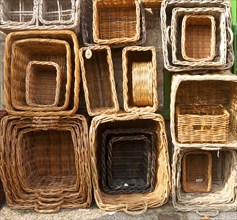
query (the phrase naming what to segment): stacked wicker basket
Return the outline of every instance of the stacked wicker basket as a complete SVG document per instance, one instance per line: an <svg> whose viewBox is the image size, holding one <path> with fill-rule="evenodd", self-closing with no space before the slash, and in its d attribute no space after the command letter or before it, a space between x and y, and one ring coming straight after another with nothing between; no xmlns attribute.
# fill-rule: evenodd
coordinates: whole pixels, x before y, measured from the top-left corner
<svg viewBox="0 0 237 220"><path fill-rule="evenodd" d="M164 65L170 71L181 73L173 76L171 91L170 119L171 133L174 149L172 169L172 194L173 204L176 209L182 211L195 211L202 215L202 211L211 211L208 215L216 215L219 211L236 210L236 183L237 173L235 168L237 159L236 148L236 106L237 76L233 75L229 70L233 64L233 35L231 29L231 18L229 6L229 2L225 0L190 1L166 0L161 5L161 15L163 42L163 49ZM167 15L172 11L172 16Z"/></svg>

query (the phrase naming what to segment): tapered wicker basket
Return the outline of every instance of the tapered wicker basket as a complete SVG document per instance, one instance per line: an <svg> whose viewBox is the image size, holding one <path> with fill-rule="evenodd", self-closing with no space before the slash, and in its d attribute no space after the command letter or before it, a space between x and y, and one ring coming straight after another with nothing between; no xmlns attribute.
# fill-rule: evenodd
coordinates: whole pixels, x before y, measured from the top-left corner
<svg viewBox="0 0 237 220"><path fill-rule="evenodd" d="M82 74L83 85L88 114L92 116L103 114L108 114L117 112L119 109L119 107L115 85L113 65L112 60L111 49L107 46L89 46L91 47L80 48L80 58Z"/></svg>
<svg viewBox="0 0 237 220"><path fill-rule="evenodd" d="M92 175L95 201L100 208L107 211L123 211L127 213L134 214L144 213L149 208L161 206L168 200L170 185L170 174L167 144L167 138L166 140L164 121L162 116L152 113L145 113L137 114L127 113L125 114L96 116L91 123L89 140L90 140L92 163ZM154 190L150 192L144 193L124 194L121 196L105 193L101 187L100 182L100 176L101 156L100 156L102 148L101 141L102 143L102 133L108 129L132 129L130 128L143 129L151 129L156 135L156 149L157 153L155 175L156 177Z"/></svg>
<svg viewBox="0 0 237 220"><path fill-rule="evenodd" d="M172 169L172 196L173 204L176 210L188 212L195 211L201 215L208 211L209 216L216 216L221 211L232 211L236 210L236 184L237 172L235 168L234 168L237 161L236 146L234 145L229 149L214 148L210 149L208 145L205 147L200 146L198 147L180 148L176 149L173 156ZM192 192L184 192L186 191L183 179L184 175L182 172L188 172L183 170L182 162L183 164L186 156L189 157L190 164L186 167L190 170L191 178L197 178L193 186L199 184L198 188L192 187ZM205 177L209 179L205 187L207 190L209 185L211 176L211 190L200 192L201 189L205 189L201 186L201 180L205 181ZM205 169L207 172L204 176L200 175ZM195 162L198 162L199 166L195 166ZM193 153L198 151L198 154L195 153L195 159ZM210 158L212 158L212 164L210 164ZM209 170L212 165L212 171ZM204 162L204 154L206 158ZM199 176L196 176L197 172Z"/></svg>
<svg viewBox="0 0 237 220"><path fill-rule="evenodd" d="M5 68L4 78L5 100L6 109L10 114L28 116L48 116L69 115L73 114L77 111L79 104L79 86L80 82L79 67L79 58L78 43L76 35L70 31L26 31L24 32L16 32L9 34L6 40L4 68ZM56 63L61 66L63 72L62 87L60 94L59 106L47 108L28 106L26 103L25 93L26 88L25 83L26 71L27 63L33 60L42 61L51 61Z"/></svg>
<svg viewBox="0 0 237 220"><path fill-rule="evenodd" d="M122 56L123 62L123 87L124 107L125 111L130 112L155 112L158 108L157 82L156 63L156 53L154 47L141 47L134 46L130 47L124 47Z"/></svg>
<svg viewBox="0 0 237 220"><path fill-rule="evenodd" d="M79 115L69 117L55 117L37 118L8 116L3 119L1 125L1 140L4 146L1 156L2 160L0 173L6 194L7 202L10 207L14 209L33 209L37 212L45 212L49 213L58 211L61 208L84 208L90 206L91 198L90 159L88 152L87 122L83 116Z"/></svg>

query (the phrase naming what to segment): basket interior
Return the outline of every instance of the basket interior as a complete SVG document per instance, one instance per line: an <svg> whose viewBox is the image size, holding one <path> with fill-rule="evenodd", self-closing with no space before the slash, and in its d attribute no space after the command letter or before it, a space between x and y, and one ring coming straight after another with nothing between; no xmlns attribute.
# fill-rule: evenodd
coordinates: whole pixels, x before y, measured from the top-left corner
<svg viewBox="0 0 237 220"><path fill-rule="evenodd" d="M26 42L19 44L15 44L15 52L13 56L12 63L12 73L11 82L14 87L12 87L12 98L14 103L18 106L26 106L25 92L26 86L25 87L26 68L29 62L33 60L38 61L51 61L57 63L62 69L62 86L60 91L59 106L63 105L65 100L67 77L66 70L67 72L66 59L66 52L67 54L66 47L62 44L56 44L37 42ZM55 82L55 77L46 78ZM47 81L44 78L43 81ZM44 87L48 84L47 83Z"/></svg>
<svg viewBox="0 0 237 220"><path fill-rule="evenodd" d="M186 26L185 31L185 50L186 54L188 57L198 59L207 58L211 56L211 49L212 43L211 45L212 33L212 23L209 17L193 17L191 16L187 18L185 25Z"/></svg>
<svg viewBox="0 0 237 220"><path fill-rule="evenodd" d="M96 111L100 109L107 108L113 108L114 106L114 102L111 81L111 76L110 67L108 62L113 62L108 60L108 54L106 49L102 49L100 50L92 50L92 57L89 59L85 58L85 51L83 55L84 59L84 61L85 75L87 83L88 92L91 111Z"/></svg>
<svg viewBox="0 0 237 220"><path fill-rule="evenodd" d="M133 88L132 81L133 83L132 76L132 71L133 63L141 63L141 65L144 65L144 62L151 62L152 60L152 51L150 50L146 50L148 51L128 51L126 55L127 74L128 82L128 106L136 106L133 99L133 92L132 86Z"/></svg>
<svg viewBox="0 0 237 220"><path fill-rule="evenodd" d="M124 1L126 2L120 1L97 1L97 10L96 12L98 16L98 21L95 23L98 25L99 37L100 39L105 40L120 38L131 38L135 36L136 34L136 27L137 23L136 8L135 1Z"/></svg>
<svg viewBox="0 0 237 220"><path fill-rule="evenodd" d="M207 154L201 152L198 154L194 153L196 154L189 153L184 161L185 164L182 164L186 167L186 171L185 174L186 180L183 179L183 184L185 187L185 191L191 192L196 191L208 191L208 183L211 176L209 176L209 167L211 162Z"/></svg>
<svg viewBox="0 0 237 220"><path fill-rule="evenodd" d="M66 0L68 1L62 0L43 0L42 3L42 19L45 21L56 21L59 23L63 21L70 21L72 18L73 20L74 5L73 5L71 0Z"/></svg>
<svg viewBox="0 0 237 220"><path fill-rule="evenodd" d="M200 105L222 105L230 114L230 125L229 130L230 130L229 134L228 141L234 141L237 135L236 132L236 117L235 119L236 111L235 106L237 101L236 90L236 82L216 80L195 81L189 80L191 81L182 81L179 86L176 93L175 102L175 106L176 110L175 115L177 114L177 105L193 105L191 106ZM176 120L175 124L176 128L176 139L177 137L177 117Z"/></svg>
<svg viewBox="0 0 237 220"><path fill-rule="evenodd" d="M47 105L54 104L56 100L56 95L57 79L57 70L55 66L51 65L32 64L30 69L29 84L29 98L31 103L38 105Z"/></svg>
<svg viewBox="0 0 237 220"><path fill-rule="evenodd" d="M20 153L21 161L20 159L22 170L22 175L25 181L29 188L34 189L56 189L60 188L64 189L76 185L77 177L75 161L75 155L73 142L71 132L66 130L65 131L57 130L38 130L36 131L32 131L25 133L22 137Z"/></svg>
<svg viewBox="0 0 237 220"><path fill-rule="evenodd" d="M31 21L33 18L33 13L34 1L32 0L4 0L3 3L3 15L2 20L6 22L10 21L13 22L17 22L22 23Z"/></svg>

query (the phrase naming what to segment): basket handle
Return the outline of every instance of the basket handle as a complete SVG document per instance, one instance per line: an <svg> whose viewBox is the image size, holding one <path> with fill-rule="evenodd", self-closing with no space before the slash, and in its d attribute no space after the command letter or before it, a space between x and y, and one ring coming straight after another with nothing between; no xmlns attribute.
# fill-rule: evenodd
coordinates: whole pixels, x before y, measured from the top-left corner
<svg viewBox="0 0 237 220"><path fill-rule="evenodd" d="M133 215L139 215L145 213L147 210L148 206L147 202L144 202L143 204L143 208L141 210L137 211L135 211L129 210L129 206L127 203L126 208L123 209L123 210L126 214Z"/></svg>
<svg viewBox="0 0 237 220"><path fill-rule="evenodd" d="M168 43L169 45L173 44L171 42L170 32L171 30L171 26L168 26L166 30L166 34Z"/></svg>
<svg viewBox="0 0 237 220"><path fill-rule="evenodd" d="M63 203L63 199L62 201L55 203L45 203L41 201L37 201L36 205L34 209L35 212L42 213L51 213L59 211L60 208L62 203Z"/></svg>
<svg viewBox="0 0 237 220"><path fill-rule="evenodd" d="M234 38L232 29L228 27L227 30L229 34L230 38L229 40L228 38L228 45L232 45L233 44L233 40Z"/></svg>
<svg viewBox="0 0 237 220"><path fill-rule="evenodd" d="M218 215L219 215L219 210L210 211L206 212L204 212L197 210L196 213L200 216L205 217L206 216L210 217L214 217Z"/></svg>

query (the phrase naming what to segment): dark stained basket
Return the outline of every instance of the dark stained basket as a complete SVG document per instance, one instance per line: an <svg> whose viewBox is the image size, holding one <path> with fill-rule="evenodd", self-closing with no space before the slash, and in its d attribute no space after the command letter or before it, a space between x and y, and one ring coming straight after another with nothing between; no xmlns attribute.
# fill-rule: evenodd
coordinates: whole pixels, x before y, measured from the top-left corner
<svg viewBox="0 0 237 220"><path fill-rule="evenodd" d="M109 194L138 193L142 193L149 192L153 191L154 187L155 179L156 155L155 142L156 141L154 132L144 129L107 129L102 135L102 145L101 168L101 184L104 191Z"/></svg>

